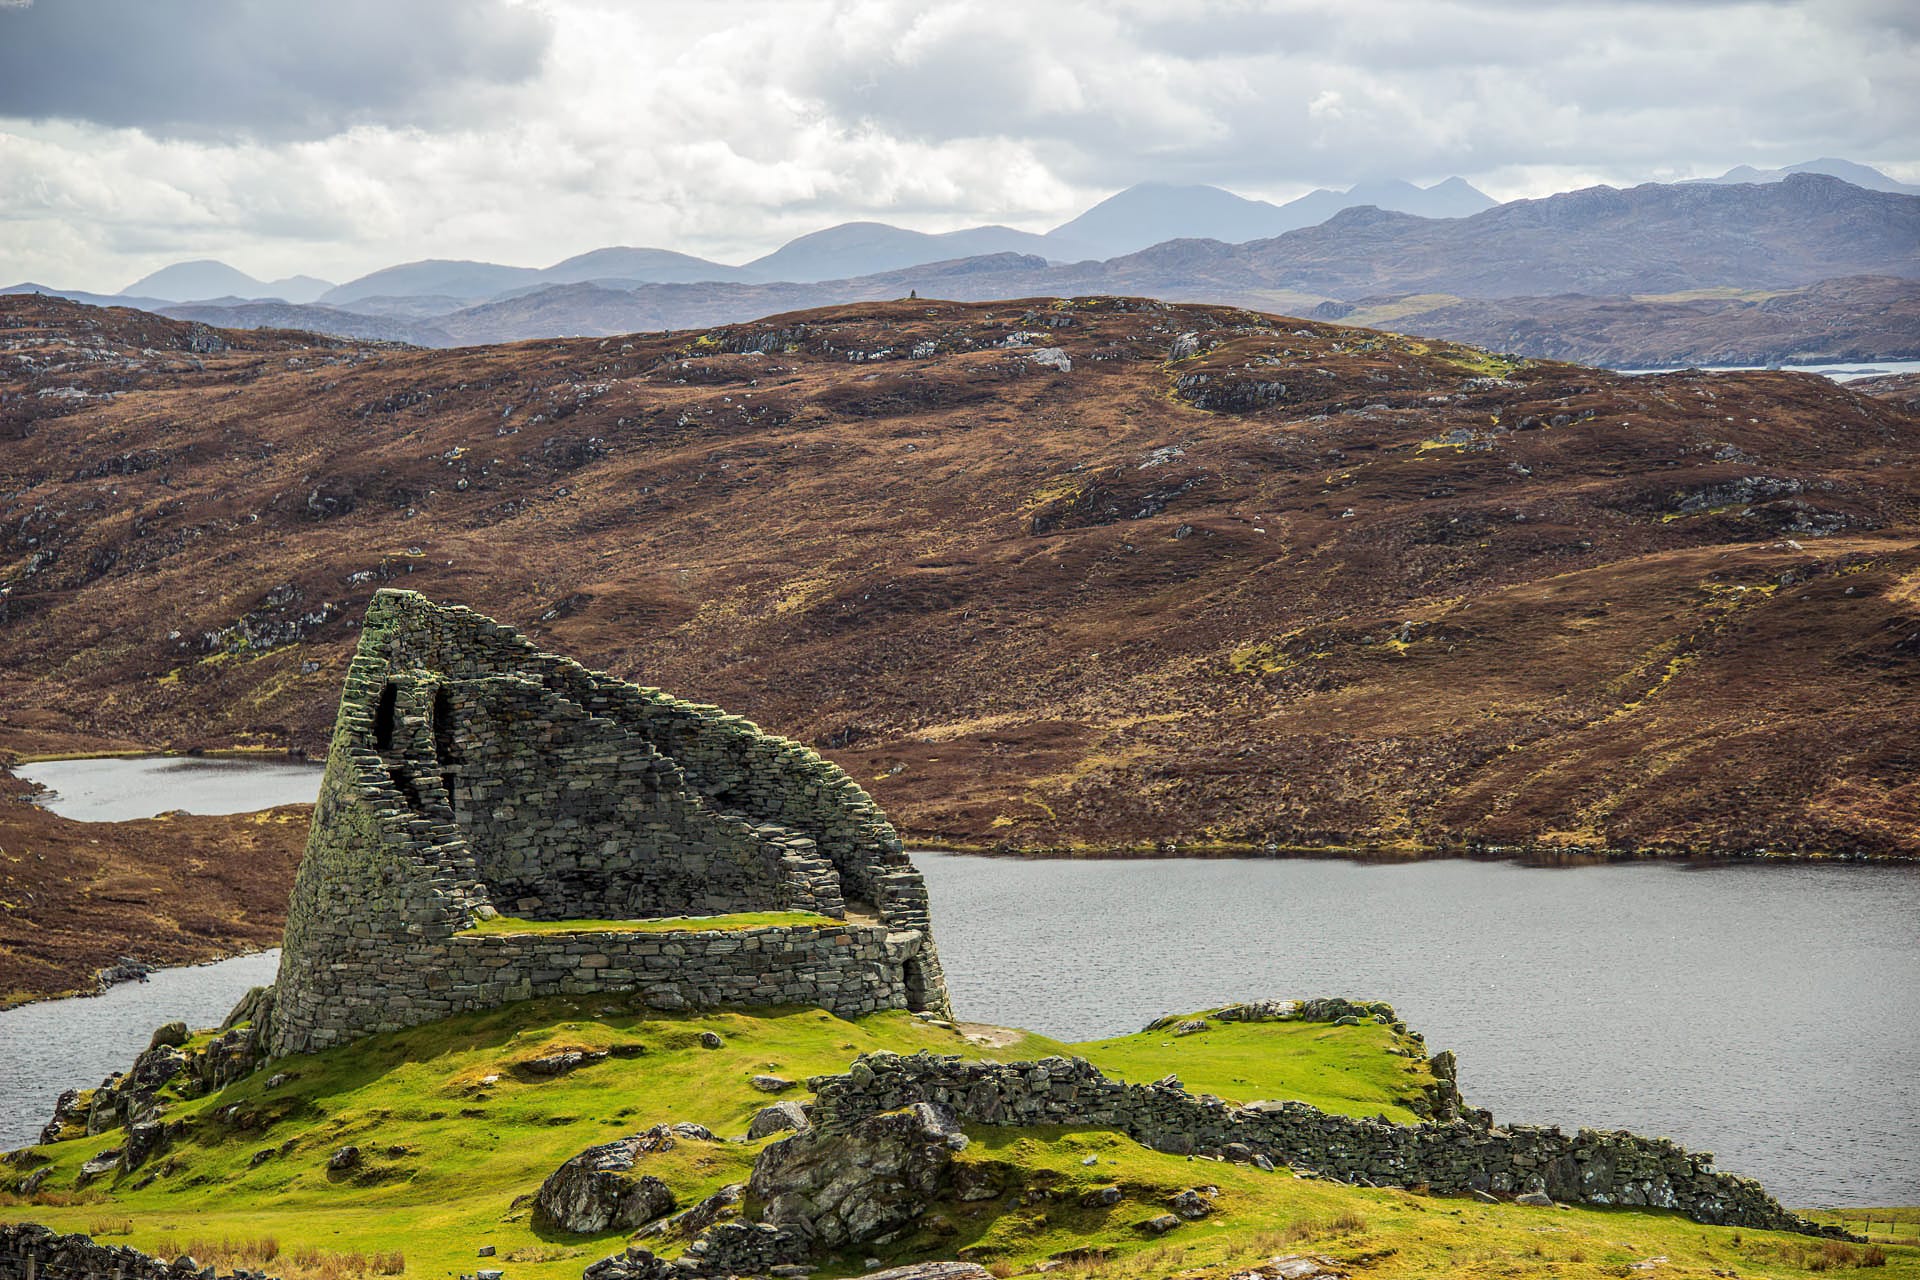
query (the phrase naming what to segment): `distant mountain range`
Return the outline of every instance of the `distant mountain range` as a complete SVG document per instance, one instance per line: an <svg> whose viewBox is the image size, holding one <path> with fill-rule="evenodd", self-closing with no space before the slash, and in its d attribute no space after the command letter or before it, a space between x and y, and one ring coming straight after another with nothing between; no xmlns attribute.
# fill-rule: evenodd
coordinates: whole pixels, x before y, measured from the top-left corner
<svg viewBox="0 0 1920 1280"><path fill-rule="evenodd" d="M1868 276L1831 279L1799 289L1732 296L1592 296L1576 294L1487 300L1428 295L1320 305L1310 317L1470 343L1495 351L1625 369L1694 366L1749 366L1885 360L1920 360L1920 280Z"/></svg>
<svg viewBox="0 0 1920 1280"><path fill-rule="evenodd" d="M214 259L178 263L144 277L118 294L128 305L245 300L346 307L394 299L435 298L446 302L435 314L548 286L592 282L606 287L695 282L810 283L863 276L936 262L1010 252L1036 255L1058 263L1111 258L1179 238L1205 238L1237 243L1316 224L1345 208L1365 205L1436 218L1465 217L1497 203L1457 176L1426 189L1398 180L1358 184L1345 192L1321 189L1282 205L1242 197L1216 187L1145 183L1127 188L1045 235L994 225L940 233L921 232L876 222L849 222L804 235L744 265L734 266L659 248L609 247L577 255L542 269L473 261L433 259L388 267L340 285L303 275L265 283ZM80 300L75 292L34 285L31 291L56 293Z"/></svg>
<svg viewBox="0 0 1920 1280"><path fill-rule="evenodd" d="M308 276L298 275L269 282L262 282L220 261L204 259L177 263L148 275L122 291L122 296L152 298L178 301L232 297L248 299L274 299L297 304L314 302L333 287L329 282Z"/></svg>
<svg viewBox="0 0 1920 1280"><path fill-rule="evenodd" d="M1866 189L1902 194L1920 195L1920 185L1900 182L1872 167L1837 158L1824 158L1769 170L1764 170L1745 165L1735 167L1718 177L1693 181L1720 184L1778 182L1795 173L1814 173L1834 176Z"/></svg>
<svg viewBox="0 0 1920 1280"><path fill-rule="evenodd" d="M445 259L400 264L334 287L303 276L264 284L215 261L183 263L146 277L115 298L23 284L1 292L55 292L93 304L126 305L225 327L274 327L440 346L715 325L801 308L921 294L957 300L1118 293L1293 311L1431 294L1426 312L1475 300L1527 300L1473 314L1473 324L1498 326L1524 307L1561 294L1614 299L1693 292L1797 289L1837 277L1920 277L1920 191L1851 161L1822 160L1771 171L1737 169L1715 179L1617 189L1600 187L1500 205L1457 178L1423 189L1407 183L1362 184L1345 192L1319 191L1279 206L1211 187L1141 183L1043 235L993 225L934 235L870 222L844 224L799 238L737 268L662 249L618 247L590 251L541 269ZM1588 313L1558 304L1552 313L1587 327L1577 342L1604 347ZM1799 339L1769 320L1765 341L1791 345ZM187 303L168 296L201 288L223 292ZM1638 349L1660 349L1660 335L1636 332ZM1445 323L1466 326L1467 314L1456 310ZM1885 335L1887 324L1868 325L1857 332Z"/></svg>

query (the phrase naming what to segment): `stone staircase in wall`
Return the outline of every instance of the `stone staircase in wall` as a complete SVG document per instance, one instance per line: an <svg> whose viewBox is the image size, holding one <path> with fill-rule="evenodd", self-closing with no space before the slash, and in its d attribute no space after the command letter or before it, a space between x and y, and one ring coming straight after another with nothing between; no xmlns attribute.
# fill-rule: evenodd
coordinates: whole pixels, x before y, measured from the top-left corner
<svg viewBox="0 0 1920 1280"><path fill-rule="evenodd" d="M820 853L814 840L779 824L754 821L738 811L724 811L717 817L746 824L768 851L779 859L784 875L784 910L809 911L836 918L846 918L846 904L840 875L832 860Z"/></svg>

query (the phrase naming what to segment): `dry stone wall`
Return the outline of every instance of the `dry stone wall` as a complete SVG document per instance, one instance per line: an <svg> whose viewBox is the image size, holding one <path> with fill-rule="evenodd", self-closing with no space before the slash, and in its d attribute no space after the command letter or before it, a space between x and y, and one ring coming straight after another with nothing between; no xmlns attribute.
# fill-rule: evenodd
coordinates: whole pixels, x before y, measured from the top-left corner
<svg viewBox="0 0 1920 1280"><path fill-rule="evenodd" d="M598 991L634 992L667 1008L797 1000L852 1015L890 1007L949 1013L922 881L877 805L842 771L804 746L765 733L745 719L594 673L465 608L437 605L412 592L380 591L371 603L347 677L305 857L292 895L269 1041L275 1054L315 1050L362 1036L536 995ZM656 918L783 910L809 910L838 923L745 933L699 928L662 933L469 933L474 924L501 915L544 921Z"/></svg>
<svg viewBox="0 0 1920 1280"><path fill-rule="evenodd" d="M266 1280L266 1273L242 1269L229 1273L193 1266L190 1259L176 1259L171 1263L129 1247L98 1244L85 1234L59 1234L44 1226L30 1223L0 1226L0 1280L217 1280Z"/></svg>
<svg viewBox="0 0 1920 1280"><path fill-rule="evenodd" d="M847 1131L867 1117L923 1102L951 1108L964 1124L1003 1126L1066 1126L1117 1130L1163 1152L1265 1159L1343 1181L1371 1185L1422 1186L1441 1193L1544 1193L1561 1201L1674 1209L1699 1222L1832 1234L1783 1209L1754 1181L1713 1170L1711 1154L1688 1152L1670 1141L1625 1133L1524 1126L1497 1127L1457 1120L1408 1126L1328 1114L1296 1101L1238 1106L1168 1084L1131 1084L1109 1079L1084 1059L1055 1058L1005 1065L923 1053L908 1057L881 1053L862 1056L845 1075L816 1077L809 1082L818 1096L810 1117L816 1130Z"/></svg>

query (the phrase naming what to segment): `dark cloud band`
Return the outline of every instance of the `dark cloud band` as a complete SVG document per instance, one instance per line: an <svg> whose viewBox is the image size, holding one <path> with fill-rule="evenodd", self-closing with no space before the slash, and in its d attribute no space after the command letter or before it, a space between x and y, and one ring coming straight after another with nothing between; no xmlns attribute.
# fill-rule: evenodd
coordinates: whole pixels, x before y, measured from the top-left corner
<svg viewBox="0 0 1920 1280"><path fill-rule="evenodd" d="M463 88L519 83L536 75L552 35L544 13L506 0L330 0L324 4L269 4L238 0L200 0L187 6L145 0L38 0L27 4L0 4L0 117L79 120L103 125L141 128L158 135L320 137L359 123L426 123L439 116Z"/></svg>

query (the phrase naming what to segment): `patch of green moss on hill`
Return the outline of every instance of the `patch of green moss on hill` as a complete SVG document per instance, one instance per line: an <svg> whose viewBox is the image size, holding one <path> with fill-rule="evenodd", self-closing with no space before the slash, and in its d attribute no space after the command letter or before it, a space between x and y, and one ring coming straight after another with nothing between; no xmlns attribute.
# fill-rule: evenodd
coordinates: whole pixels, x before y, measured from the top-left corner
<svg viewBox="0 0 1920 1280"><path fill-rule="evenodd" d="M655 933L698 931L743 931L761 928L830 925L841 922L821 914L803 911L768 911L697 917L671 917L617 920L591 919L540 921L503 916L478 921L463 933L482 935L595 933L608 932Z"/></svg>
<svg viewBox="0 0 1920 1280"><path fill-rule="evenodd" d="M1415 1123L1420 1118L1412 1105L1434 1081L1421 1041L1369 1020L1343 1027L1323 1022L1210 1022L1206 1030L1181 1036L1172 1027L1077 1045L1075 1051L1100 1065L1110 1076L1145 1083L1172 1072L1190 1092L1214 1094L1228 1101L1295 1100L1344 1116L1380 1116L1397 1123Z"/></svg>
<svg viewBox="0 0 1920 1280"><path fill-rule="evenodd" d="M1130 1081L1177 1073L1190 1088L1233 1098L1296 1098L1345 1112L1406 1118L1405 1103L1425 1080L1411 1041L1378 1024L1226 1023L1186 1037L1156 1031L1075 1046L1024 1033L948 1027L896 1012L849 1021L809 1008L661 1015L612 996L531 1001L376 1037L321 1054L288 1058L208 1098L173 1103L165 1118L186 1123L175 1145L132 1174L75 1188L80 1165L125 1139L117 1132L47 1146L53 1170L34 1196L0 1194L0 1220L27 1219L172 1256L259 1267L291 1280L336 1280L374 1273L440 1277L472 1271L485 1244L513 1280L568 1280L626 1243L624 1232L582 1237L536 1233L527 1199L551 1170L582 1149L666 1121L696 1120L731 1142L682 1144L647 1160L685 1206L747 1175L762 1144L738 1140L767 1097L748 1082L761 1073L796 1079L843 1070L860 1052L928 1050L1007 1062L1073 1052ZM937 1203L912 1235L870 1252L888 1261L969 1255L1007 1275L1026 1274L1048 1259L1072 1258L1070 1275L1215 1278L1273 1253L1319 1250L1382 1280L1403 1276L1620 1276L1636 1260L1665 1255L1661 1276L1800 1275L1833 1267L1807 1238L1707 1228L1664 1213L1539 1210L1344 1186L1148 1150L1120 1134L1094 1130L974 1128L960 1161L997 1188L991 1199ZM1136 1225L1165 1211L1169 1197L1192 1186L1218 1187L1217 1212L1155 1240ZM1920 1278L1920 1250L1889 1248L1886 1275ZM573 1049L607 1054L556 1077L543 1062ZM360 1169L330 1173L327 1158L348 1144L364 1153ZM823 1268L821 1277L859 1274L869 1250ZM1082 1204L1089 1190L1119 1187L1112 1206ZM0 1184L16 1184L27 1166L0 1167Z"/></svg>

